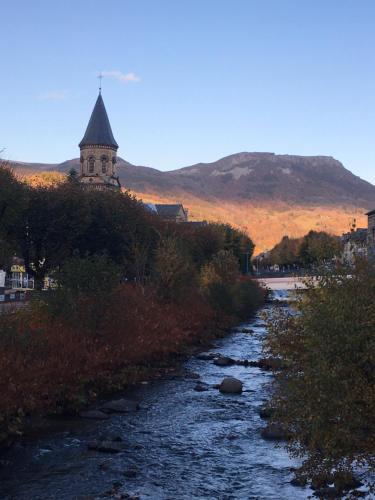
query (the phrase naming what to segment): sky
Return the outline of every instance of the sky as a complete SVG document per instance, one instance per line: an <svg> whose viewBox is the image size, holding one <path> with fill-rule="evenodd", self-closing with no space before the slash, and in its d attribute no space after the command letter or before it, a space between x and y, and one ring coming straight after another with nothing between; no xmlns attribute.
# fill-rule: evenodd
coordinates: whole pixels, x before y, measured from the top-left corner
<svg viewBox="0 0 375 500"><path fill-rule="evenodd" d="M11 2L0 0L2 22L0 54L0 149L4 158L17 161L58 163L79 156L78 143L82 138L98 93L98 73L103 72L102 93L121 157L134 164L169 170L201 162L210 162L230 154L245 151L264 151L285 154L334 156L354 173L375 184L375 0L66 0L62 2L19 0Z"/></svg>

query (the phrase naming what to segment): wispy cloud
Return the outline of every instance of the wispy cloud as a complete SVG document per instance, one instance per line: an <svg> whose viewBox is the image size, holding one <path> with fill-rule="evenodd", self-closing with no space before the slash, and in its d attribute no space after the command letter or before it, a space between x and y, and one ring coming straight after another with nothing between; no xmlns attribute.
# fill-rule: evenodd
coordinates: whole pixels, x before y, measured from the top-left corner
<svg viewBox="0 0 375 500"><path fill-rule="evenodd" d="M141 81L141 78L134 73L133 72L125 73L122 72L117 70L113 70L111 71L103 71L101 72L102 76L107 77L113 78L123 83L137 83Z"/></svg>
<svg viewBox="0 0 375 500"><path fill-rule="evenodd" d="M52 91L49 91L38 95L37 98L38 100L43 101L53 100L58 101L66 100L68 96L68 91L66 90L56 90Z"/></svg>

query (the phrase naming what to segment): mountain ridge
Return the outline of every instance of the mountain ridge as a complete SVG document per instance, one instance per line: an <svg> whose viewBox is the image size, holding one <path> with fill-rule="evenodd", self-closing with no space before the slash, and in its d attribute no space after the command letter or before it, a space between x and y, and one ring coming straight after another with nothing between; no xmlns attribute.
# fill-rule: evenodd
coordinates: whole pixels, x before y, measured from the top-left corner
<svg viewBox="0 0 375 500"><path fill-rule="evenodd" d="M186 205L193 220L204 219L230 223L248 232L255 240L259 251L272 247L284 235L301 236L311 229L324 230L338 234L347 231L353 218L363 227L366 223L365 212L375 207L375 186L353 174L332 156L303 156L256 152L241 152L207 163L199 163L174 170L162 171L149 167L134 165L118 157L118 171L122 186L145 201L171 203L180 202ZM25 176L40 175L49 171L66 173L72 168L79 170L79 158L56 164L17 162L9 162L15 172Z"/></svg>
<svg viewBox="0 0 375 500"><path fill-rule="evenodd" d="M375 202L375 186L353 174L337 160L330 156L277 155L273 153L240 152L209 163L199 163L174 170L163 171L150 167L134 165L118 157L118 173L123 186L132 190L154 193L158 189L164 194L170 190L187 191L193 195L206 196L230 201L241 200L267 201L268 199L294 203L323 203L331 205L341 202L363 207ZM19 162L10 162L15 170L30 172L56 171L66 174L72 167L79 171L79 159L75 158L58 164L50 164Z"/></svg>

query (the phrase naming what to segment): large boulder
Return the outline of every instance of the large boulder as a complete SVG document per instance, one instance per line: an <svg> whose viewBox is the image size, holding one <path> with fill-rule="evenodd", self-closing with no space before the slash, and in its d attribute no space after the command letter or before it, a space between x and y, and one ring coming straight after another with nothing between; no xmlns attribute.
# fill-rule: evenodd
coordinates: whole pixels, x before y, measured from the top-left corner
<svg viewBox="0 0 375 500"><path fill-rule="evenodd" d="M233 377L227 377L225 378L224 378L219 387L219 389L221 393L226 393L241 394L243 389L243 382Z"/></svg>

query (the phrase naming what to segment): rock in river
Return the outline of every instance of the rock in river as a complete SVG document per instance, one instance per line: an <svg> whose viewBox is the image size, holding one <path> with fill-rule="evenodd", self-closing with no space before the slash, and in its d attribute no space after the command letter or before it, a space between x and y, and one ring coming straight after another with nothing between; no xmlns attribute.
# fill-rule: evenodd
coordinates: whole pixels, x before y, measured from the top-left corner
<svg viewBox="0 0 375 500"><path fill-rule="evenodd" d="M218 356L220 357L215 358L213 362L215 365L224 367L233 365L237 362L235 360L229 357L222 356Z"/></svg>
<svg viewBox="0 0 375 500"><path fill-rule="evenodd" d="M99 440L88 443L88 449L107 453L118 453L122 451L123 451L124 447L122 443L105 440Z"/></svg>
<svg viewBox="0 0 375 500"><path fill-rule="evenodd" d="M199 382L195 385L194 389L195 391L200 392L208 391L209 389L208 385L204 383L200 382Z"/></svg>
<svg viewBox="0 0 375 500"><path fill-rule="evenodd" d="M259 410L259 416L263 419L271 419L275 412L274 408L271 407L267 405L263 405Z"/></svg>
<svg viewBox="0 0 375 500"><path fill-rule="evenodd" d="M264 439L271 440L285 440L286 436L284 431L279 425L271 424L261 430L261 435Z"/></svg>
<svg viewBox="0 0 375 500"><path fill-rule="evenodd" d="M342 498L339 491L333 486L328 486L323 488L315 490L314 496L325 499L325 500L330 498L335 499Z"/></svg>
<svg viewBox="0 0 375 500"><path fill-rule="evenodd" d="M136 467L130 467L123 472L123 473L125 477L130 478L135 478L137 476L138 470Z"/></svg>
<svg viewBox="0 0 375 500"><path fill-rule="evenodd" d="M268 357L266 358L261 358L258 362L258 366L262 369L268 371L277 371L282 369L283 367L283 363L281 359L279 358L272 357Z"/></svg>
<svg viewBox="0 0 375 500"><path fill-rule="evenodd" d="M184 378L188 380L190 379L197 380L201 377L200 376L198 373L189 371L186 371L185 375L184 373Z"/></svg>
<svg viewBox="0 0 375 500"><path fill-rule="evenodd" d="M139 409L139 404L133 401L124 399L117 400L110 401L99 407L103 412L112 413L126 413L135 411Z"/></svg>
<svg viewBox="0 0 375 500"><path fill-rule="evenodd" d="M233 377L227 377L225 378L224 378L219 387L220 392L223 393L230 393L241 394L243 389L243 383L239 380Z"/></svg>
<svg viewBox="0 0 375 500"><path fill-rule="evenodd" d="M362 486L362 484L352 473L348 472L336 472L334 475L334 486L340 491L347 491Z"/></svg>
<svg viewBox="0 0 375 500"><path fill-rule="evenodd" d="M307 479L304 477L294 476L291 481L291 483L293 486L300 487L305 487L307 483Z"/></svg>
<svg viewBox="0 0 375 500"><path fill-rule="evenodd" d="M104 411L96 410L86 410L88 411L84 411L80 412L80 417L83 418L88 419L105 420L109 418L109 416L108 414L103 412Z"/></svg>
<svg viewBox="0 0 375 500"><path fill-rule="evenodd" d="M200 353L195 356L198 360L208 361L213 359L218 356L216 353Z"/></svg>

